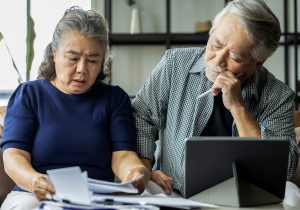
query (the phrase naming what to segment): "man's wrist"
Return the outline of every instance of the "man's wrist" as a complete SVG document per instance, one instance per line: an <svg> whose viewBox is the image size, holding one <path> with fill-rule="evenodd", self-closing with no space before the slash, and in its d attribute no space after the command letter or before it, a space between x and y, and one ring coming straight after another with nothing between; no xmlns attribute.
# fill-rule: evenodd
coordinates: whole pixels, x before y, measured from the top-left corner
<svg viewBox="0 0 300 210"><path fill-rule="evenodd" d="M231 113L233 117L237 115L239 115L244 112L246 111L246 109L244 105L240 104L238 105L232 106L230 110Z"/></svg>

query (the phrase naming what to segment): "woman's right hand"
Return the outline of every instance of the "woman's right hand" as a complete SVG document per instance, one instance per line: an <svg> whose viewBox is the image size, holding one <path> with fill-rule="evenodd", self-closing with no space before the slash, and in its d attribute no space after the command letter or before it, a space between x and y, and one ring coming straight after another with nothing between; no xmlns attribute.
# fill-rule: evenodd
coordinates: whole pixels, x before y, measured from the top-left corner
<svg viewBox="0 0 300 210"><path fill-rule="evenodd" d="M166 175L161 171L160 170L156 170L151 172L150 180L151 180L161 187L164 191L166 194L171 195L172 193L172 178Z"/></svg>
<svg viewBox="0 0 300 210"><path fill-rule="evenodd" d="M55 192L54 186L50 182L47 178L47 175L41 174L37 174L33 179L32 183L31 192L36 196L38 200L42 200L49 199L49 195L54 194Z"/></svg>

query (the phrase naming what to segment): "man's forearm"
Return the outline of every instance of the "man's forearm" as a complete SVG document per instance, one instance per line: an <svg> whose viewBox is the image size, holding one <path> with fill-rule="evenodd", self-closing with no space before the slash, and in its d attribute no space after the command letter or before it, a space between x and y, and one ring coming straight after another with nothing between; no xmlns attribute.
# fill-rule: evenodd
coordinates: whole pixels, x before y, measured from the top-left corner
<svg viewBox="0 0 300 210"><path fill-rule="evenodd" d="M256 120L253 117L249 111L243 106L239 106L230 110L233 118L236 124L238 132L240 137L252 137L261 138L261 132L260 127Z"/></svg>

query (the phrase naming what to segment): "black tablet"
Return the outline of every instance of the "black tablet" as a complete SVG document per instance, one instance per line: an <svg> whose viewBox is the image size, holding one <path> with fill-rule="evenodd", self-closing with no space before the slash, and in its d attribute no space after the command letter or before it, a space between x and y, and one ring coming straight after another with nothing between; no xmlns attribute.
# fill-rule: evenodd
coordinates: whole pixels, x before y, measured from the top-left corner
<svg viewBox="0 0 300 210"><path fill-rule="evenodd" d="M191 137L186 140L185 147L185 192L184 197L188 198L192 197L195 200L218 204L222 204L232 206L251 206L279 202L284 198L286 181L289 150L289 141L281 139L263 140L250 138L230 137Z"/></svg>

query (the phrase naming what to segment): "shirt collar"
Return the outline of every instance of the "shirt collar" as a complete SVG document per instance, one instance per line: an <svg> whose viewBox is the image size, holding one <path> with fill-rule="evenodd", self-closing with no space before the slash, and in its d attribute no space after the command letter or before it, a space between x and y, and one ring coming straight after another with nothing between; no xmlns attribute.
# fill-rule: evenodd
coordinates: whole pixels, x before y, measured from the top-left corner
<svg viewBox="0 0 300 210"><path fill-rule="evenodd" d="M259 80L262 76L263 78L263 67L262 67L256 71L254 75L253 75L245 81L244 82L242 85L243 86L242 90L242 94L245 100L246 99L250 99L254 96L257 101L259 101L260 97L260 93L258 89L259 87Z"/></svg>
<svg viewBox="0 0 300 210"><path fill-rule="evenodd" d="M199 58L195 60L195 63L190 70L189 73L198 73L202 71L203 72L205 72L204 56L206 48L207 47L204 47L199 54Z"/></svg>

